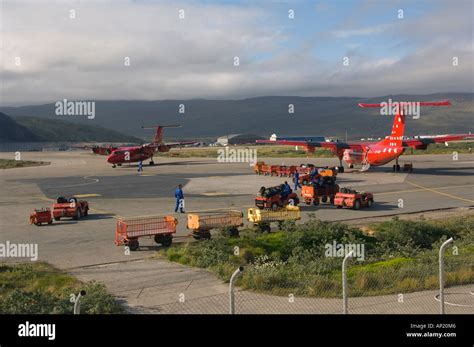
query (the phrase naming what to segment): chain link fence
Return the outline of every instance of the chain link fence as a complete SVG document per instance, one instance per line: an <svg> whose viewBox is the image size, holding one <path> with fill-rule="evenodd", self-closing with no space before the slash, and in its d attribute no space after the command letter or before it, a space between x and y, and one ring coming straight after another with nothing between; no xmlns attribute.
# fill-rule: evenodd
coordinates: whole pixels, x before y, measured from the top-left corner
<svg viewBox="0 0 474 347"><path fill-rule="evenodd" d="M440 275L439 256L435 250L424 258L406 266L412 259L395 258L389 269L384 265L376 263L363 267L355 257L347 259L347 314L437 314L441 313L440 294ZM292 277L290 267L288 276L282 276L278 267L283 265L270 262L261 262L245 268L241 276L236 276L236 285L234 289L234 314L342 314L344 310L342 265L343 258L333 259L340 263L341 271L337 275L333 274ZM442 252L444 273L444 313L449 314L474 314L474 282L472 281L474 268L474 249L467 244L457 248L454 243ZM160 305L152 309L151 313L182 314L226 314L232 312L230 292L226 290L216 294L204 295L194 298L188 298L169 304ZM312 266L308 263L308 274ZM465 256L458 257L459 253Z"/></svg>

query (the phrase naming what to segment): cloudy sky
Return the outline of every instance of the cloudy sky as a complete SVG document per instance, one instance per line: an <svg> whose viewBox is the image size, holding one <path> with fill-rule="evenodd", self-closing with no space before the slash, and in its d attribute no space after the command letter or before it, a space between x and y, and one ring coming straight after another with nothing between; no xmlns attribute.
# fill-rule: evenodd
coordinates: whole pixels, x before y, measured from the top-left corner
<svg viewBox="0 0 474 347"><path fill-rule="evenodd" d="M369 1L357 0L307 1L142 1L108 0L82 1L2 0L1 17L1 106L53 102L66 98L70 100L104 100L133 99L148 100L197 98L230 99L269 95L328 96L376 96L401 93L472 92L474 88L473 0L440 1L434 0L400 1L390 0ZM235 65L236 56L240 63Z"/></svg>

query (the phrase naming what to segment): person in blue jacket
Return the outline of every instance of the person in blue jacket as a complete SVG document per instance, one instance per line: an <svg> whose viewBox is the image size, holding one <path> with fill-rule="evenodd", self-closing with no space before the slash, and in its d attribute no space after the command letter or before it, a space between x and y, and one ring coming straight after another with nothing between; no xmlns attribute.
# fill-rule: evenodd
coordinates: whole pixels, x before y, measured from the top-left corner
<svg viewBox="0 0 474 347"><path fill-rule="evenodd" d="M295 189L294 187L295 192L298 188L299 186L301 189L301 186L299 182L299 174L297 171L294 174L294 178L293 178Z"/></svg>
<svg viewBox="0 0 474 347"><path fill-rule="evenodd" d="M140 160L138 164L138 172L143 172L143 162Z"/></svg>
<svg viewBox="0 0 474 347"><path fill-rule="evenodd" d="M285 199L292 193L292 190L290 186L286 180L284 183L284 185L282 194L282 198Z"/></svg>
<svg viewBox="0 0 474 347"><path fill-rule="evenodd" d="M310 181L313 181L316 176L317 174L318 176L318 170L315 166L311 171L310 176Z"/></svg>
<svg viewBox="0 0 474 347"><path fill-rule="evenodd" d="M178 210L179 209L181 213L185 213L184 208L184 194L182 190L182 185L180 184L179 183L175 191L176 204L175 207L175 214Z"/></svg>

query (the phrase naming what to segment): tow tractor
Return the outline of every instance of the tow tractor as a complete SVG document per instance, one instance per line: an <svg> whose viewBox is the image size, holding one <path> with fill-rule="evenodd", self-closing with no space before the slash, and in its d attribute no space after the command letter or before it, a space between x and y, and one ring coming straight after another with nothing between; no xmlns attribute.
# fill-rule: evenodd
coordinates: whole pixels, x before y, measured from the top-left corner
<svg viewBox="0 0 474 347"><path fill-rule="evenodd" d="M75 220L77 220L88 215L89 206L87 201L82 200L78 200L74 197L67 199L64 197L58 197L56 203L52 207L53 210L52 213L54 220L59 221L63 217L70 217Z"/></svg>
<svg viewBox="0 0 474 347"><path fill-rule="evenodd" d="M283 183L282 185L271 187L261 187L258 195L255 200L255 204L257 208L264 209L269 209L276 210L279 208L284 207L288 205L297 206L299 203L299 199L296 193L293 192L288 195L284 197L283 194Z"/></svg>
<svg viewBox="0 0 474 347"><path fill-rule="evenodd" d="M348 188L341 188L339 192L335 194L334 204L337 208L341 208L345 207L355 209L353 210L358 210L362 207L372 207L374 203L373 193L363 192L359 192L355 190Z"/></svg>
<svg viewBox="0 0 474 347"><path fill-rule="evenodd" d="M325 203L329 201L331 205L334 204L335 197L339 190L339 185L335 184L331 179L331 183L327 184L324 183L324 180L322 186L315 182L302 186L301 195L307 205L312 204L316 206L320 204L320 202Z"/></svg>

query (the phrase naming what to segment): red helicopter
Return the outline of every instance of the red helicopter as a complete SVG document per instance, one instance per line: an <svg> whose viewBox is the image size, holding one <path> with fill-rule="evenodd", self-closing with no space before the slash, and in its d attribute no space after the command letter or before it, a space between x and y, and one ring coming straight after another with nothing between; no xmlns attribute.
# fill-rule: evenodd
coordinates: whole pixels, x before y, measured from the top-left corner
<svg viewBox="0 0 474 347"><path fill-rule="evenodd" d="M180 125L159 125L155 126L141 127L144 129L152 129L156 128L156 132L152 143L144 144L140 146L120 147L112 150L110 154L107 158L107 162L113 164L112 167L120 166L124 163L138 162L150 159L149 165L154 165L153 157L156 152L168 152L171 148L186 145L199 144L195 141L169 142L167 143L163 142L163 128L169 128L180 127Z"/></svg>
<svg viewBox="0 0 474 347"><path fill-rule="evenodd" d="M372 166L381 166L395 159L394 171L400 171L400 166L397 160L407 147L425 150L430 143L439 143L474 138L473 134L458 134L434 136L410 139L404 139L405 119L404 105L412 103L404 102L400 102L396 112L392 128L391 134L384 139L378 142L353 142L347 143L334 141L326 142L311 141L273 140L257 140L256 143L267 143L296 146L302 146L308 152L314 152L315 148L317 147L330 149L339 159L340 163L339 171L343 173L344 169L342 163L343 159L352 168L355 164L362 165L361 171L366 171ZM448 101L443 101L439 102L418 102L419 106L448 106L452 104ZM384 103L368 104L359 102L359 106L365 108L371 108L384 107Z"/></svg>

